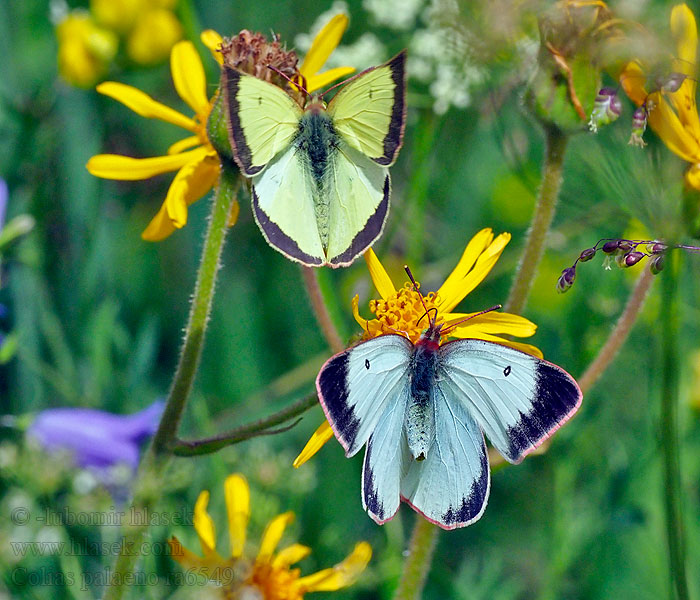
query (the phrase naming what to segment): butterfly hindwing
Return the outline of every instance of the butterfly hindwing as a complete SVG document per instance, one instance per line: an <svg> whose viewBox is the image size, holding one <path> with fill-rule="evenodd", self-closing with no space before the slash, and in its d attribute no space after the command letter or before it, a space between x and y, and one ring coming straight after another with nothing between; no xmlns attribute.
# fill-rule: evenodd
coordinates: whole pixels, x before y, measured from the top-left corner
<svg viewBox="0 0 700 600"><path fill-rule="evenodd" d="M286 93L275 85L229 67L225 66L223 70L223 89L226 108L228 115L229 136L236 160L245 176L252 176L263 170L269 161L288 146L298 131L300 120L303 112L300 106Z"/></svg>
<svg viewBox="0 0 700 600"><path fill-rule="evenodd" d="M448 390L443 390L439 384L433 388L432 402L435 413L435 437L424 461L410 460L401 487L401 497L430 521L445 529L452 529L465 526L479 519L485 509L490 487L490 473L483 433L462 402Z"/></svg>
<svg viewBox="0 0 700 600"><path fill-rule="evenodd" d="M334 128L349 145L381 165L390 166L394 161L402 144L405 122L406 109L405 100L406 78L405 72L406 52L404 50L387 63L364 72L345 85L330 102L328 112L333 120Z"/></svg>
<svg viewBox="0 0 700 600"><path fill-rule="evenodd" d="M317 376L316 384L320 402L336 437L344 448L348 457L355 455L374 432L380 419L384 414L386 407L406 401L409 393L409 382L408 371L412 348L411 342L401 335L388 334L361 343L333 357L326 362Z"/></svg>
<svg viewBox="0 0 700 600"><path fill-rule="evenodd" d="M328 247L327 252L329 263L333 266L347 266L380 236L388 214L390 190L390 181L388 169L377 164L353 148L341 143L329 167L330 185L325 186L323 193L328 197L324 200L328 203Z"/></svg>
<svg viewBox="0 0 700 600"><path fill-rule="evenodd" d="M461 398L468 411L479 424L494 447L511 463L517 463L549 437L577 410L582 398L581 392L574 379L558 366L511 348L482 340L464 339L445 343L440 348L439 386L447 397Z"/></svg>
<svg viewBox="0 0 700 600"><path fill-rule="evenodd" d="M265 170L252 179L252 200L254 217L267 241L287 257L311 266L319 266L325 263L326 256L320 240L313 198L316 193L316 187L304 157L295 146L291 145L270 162Z"/></svg>
<svg viewBox="0 0 700 600"><path fill-rule="evenodd" d="M405 388L405 394L387 405L376 426L374 432L367 441L362 476L362 493L363 507L375 522L382 524L391 519L396 513L400 504L401 482L411 459L405 438L404 427L405 410L408 397L408 388Z"/></svg>

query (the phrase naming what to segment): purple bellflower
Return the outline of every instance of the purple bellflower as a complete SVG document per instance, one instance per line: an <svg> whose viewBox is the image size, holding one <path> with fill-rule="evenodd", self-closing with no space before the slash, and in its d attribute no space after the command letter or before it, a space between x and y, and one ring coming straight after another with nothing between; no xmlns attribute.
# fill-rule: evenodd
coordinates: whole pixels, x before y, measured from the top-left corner
<svg viewBox="0 0 700 600"><path fill-rule="evenodd" d="M27 435L37 440L46 451L67 451L72 453L76 464L81 467L94 469L99 471L120 464L125 464L135 470L139 461L139 446L148 437L155 434L164 406L163 401L156 401L148 407L132 415L119 415L95 409L77 408L61 408L49 409L39 412L27 431Z"/></svg>

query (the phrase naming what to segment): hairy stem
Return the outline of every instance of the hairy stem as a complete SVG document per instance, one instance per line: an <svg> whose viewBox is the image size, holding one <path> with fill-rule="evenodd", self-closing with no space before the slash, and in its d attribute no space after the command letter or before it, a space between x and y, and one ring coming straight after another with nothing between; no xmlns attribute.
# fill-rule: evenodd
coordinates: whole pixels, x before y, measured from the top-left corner
<svg viewBox="0 0 700 600"><path fill-rule="evenodd" d="M312 308L316 317L323 334L333 353L341 352L345 347L338 333L338 331L332 319L321 290L318 279L318 269L310 267L302 267L302 273L304 284L312 304Z"/></svg>
<svg viewBox="0 0 700 600"><path fill-rule="evenodd" d="M408 555L404 563L400 582L394 596L394 600L417 600L421 598L426 579L432 563L432 559L438 536L439 528L418 514L410 542Z"/></svg>
<svg viewBox="0 0 700 600"><path fill-rule="evenodd" d="M316 393L298 401L274 414L243 426L238 427L230 431L207 438L198 440L175 440L171 446L172 453L178 456L193 456L209 454L217 451L225 447L257 436L278 433L285 431L290 427L272 430L270 428L285 422L299 415L318 404L318 399Z"/></svg>
<svg viewBox="0 0 700 600"><path fill-rule="evenodd" d="M190 312L180 357L162 417L157 431L141 462L133 484L133 497L132 506L135 511L149 511L151 506L158 500L166 468L172 457L168 449L176 436L185 406L190 394L200 360L209 315L212 303L219 262L227 230L227 223L232 204L235 200L238 186L238 172L223 168L213 202ZM103 600L116 600L122 598L126 590L123 583L134 570L139 557L139 550L147 534L147 525L127 523L122 526L123 543L112 570L115 584L107 587Z"/></svg>
<svg viewBox="0 0 700 600"><path fill-rule="evenodd" d="M642 309L652 282L655 276L650 272L648 268L644 268L628 300L624 310L597 356L578 380L579 386L584 393L590 389L611 363L619 350L625 342Z"/></svg>
<svg viewBox="0 0 700 600"><path fill-rule="evenodd" d="M521 314L524 308L541 258L544 250L547 234L554 216L561 183L564 159L568 140L568 136L557 128L549 126L545 128L546 142L542 181L535 211L524 250L521 256L515 279L512 285L509 297L503 309L507 312Z"/></svg>
<svg viewBox="0 0 700 600"><path fill-rule="evenodd" d="M663 274L664 307L661 311L662 327L662 346L663 358L661 410L661 441L663 456L664 478L664 495L670 571L671 598L679 600L687 600L689 596L686 571L686 550L681 501L681 477L678 429L679 368L680 360L677 343L679 330L678 276L680 268L680 252L671 252L668 257L670 263Z"/></svg>

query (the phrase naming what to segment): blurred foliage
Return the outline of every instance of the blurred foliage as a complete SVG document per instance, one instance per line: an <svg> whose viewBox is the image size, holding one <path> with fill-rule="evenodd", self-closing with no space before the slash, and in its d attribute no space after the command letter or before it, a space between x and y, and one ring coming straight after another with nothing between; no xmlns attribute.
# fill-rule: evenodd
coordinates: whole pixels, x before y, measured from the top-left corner
<svg viewBox="0 0 700 600"><path fill-rule="evenodd" d="M207 218L208 199L192 205L187 226L158 245L141 241L140 233L161 204L171 179L167 176L141 182L99 181L83 167L90 156L102 152L158 157L181 134L168 124L143 119L93 90L74 89L57 78L56 39L46 0L5 0L0 7L0 174L10 188L8 219L27 213L36 220L34 231L3 253L0 332L15 332L16 355L0 362L0 413L14 416L56 406L85 406L123 413L139 410L166 393L177 358ZM625 348L585 399L577 417L557 434L548 452L494 473L488 510L478 524L441 535L425 599L667 598L668 582L658 435L660 374L658 317L665 303L655 288ZM510 25L509 2L495 2L484 9L450 4L481 74L469 89L470 101L436 114L428 82L411 82L405 146L392 170L392 207L387 229L374 249L397 281L406 259L425 290L434 289L451 270L471 236L484 226L514 234L495 270L461 307L472 312L505 301L536 197L543 150L542 132L521 103L528 59L537 56L537 28L531 18L511 45L496 46L494 15L500 5L503 29ZM559 209L525 315L540 326L532 342L576 377L591 363L623 307L638 271L602 270L599 260L580 269L575 286L563 297L554 290L559 271L600 238L621 236L635 223L642 223L652 236L665 229L658 224L681 214L682 163L649 134L646 150L629 147L624 125L574 138L567 158ZM265 244L242 194L241 216L228 238L200 371L183 426L183 437L202 437L267 415L312 392L317 367L330 355L310 308L298 268ZM207 457L176 460L159 508L164 514L191 510L200 489L211 490L210 515L225 516L221 482L234 470L248 476L255 500L249 532L254 541L271 516L288 509L298 514L289 537L315 549L300 565L305 573L336 563L362 538L375 548L370 568L355 587L333 593L335 598L390 598L400 572L403 550L416 515L405 505L394 520L379 528L363 513L360 497L361 458L347 460L334 440L309 463L294 471L290 463L324 417L316 407L290 432L249 441ZM0 597L92 598L100 589L81 585L80 573L98 573L111 565L111 555L18 556L9 545L11 541L116 541L117 528L43 525L33 517L47 512L114 510L116 500L60 456L47 457L27 443L16 426L0 429ZM682 389L690 401L681 408L681 442L691 594L700 595L700 410L697 399L700 308L700 263L691 255L682 282ZM177 9L187 37L200 47L213 93L218 68L198 40L201 29L278 31L291 47L297 34L309 31L320 9L316 1L245 3L218 0L181 2ZM350 310L350 298L358 292L362 313L375 292L361 259L352 267L320 274L338 303L330 309L344 320L346 338L357 332ZM352 21L343 43L350 46L368 32L376 33L385 59L407 46L425 18L419 11L402 32L391 31L354 0L348 3ZM147 68L113 66L108 78L133 85L189 115L172 88L168 64ZM670 3L660 2L620 7L664 30ZM188 548L198 548L193 527L186 525L152 527L150 541L161 543L175 532ZM145 556L139 567L164 579L179 569L167 556ZM164 598L172 592L164 584L135 589L131 597ZM28 525L16 526L7 517L15 507L26 507L33 516ZM39 585L59 572L75 574L75 584ZM40 584L29 588L13 577L19 567ZM227 531L223 521L216 526L221 542ZM627 102L621 121L634 110Z"/></svg>

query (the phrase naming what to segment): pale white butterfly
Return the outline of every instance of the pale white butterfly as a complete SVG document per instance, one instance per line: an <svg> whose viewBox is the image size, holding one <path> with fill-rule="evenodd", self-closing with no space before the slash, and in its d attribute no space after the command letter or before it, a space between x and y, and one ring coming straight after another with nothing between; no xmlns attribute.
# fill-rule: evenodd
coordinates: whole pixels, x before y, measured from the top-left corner
<svg viewBox="0 0 700 600"><path fill-rule="evenodd" d="M361 343L334 356L324 364L316 380L319 399L329 422L347 457L353 456L366 444L362 481L362 505L375 522L382 525L396 515L401 499L430 521L445 529L467 526L480 518L486 506L490 485L490 474L484 434L508 462L517 463L549 437L576 412L583 396L575 380L565 371L556 365L503 345L476 339L458 339L439 345L444 324L437 325L427 310L429 327L415 344L401 334L386 334Z"/></svg>

